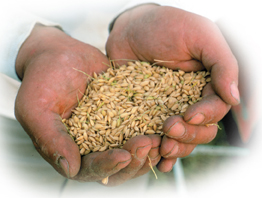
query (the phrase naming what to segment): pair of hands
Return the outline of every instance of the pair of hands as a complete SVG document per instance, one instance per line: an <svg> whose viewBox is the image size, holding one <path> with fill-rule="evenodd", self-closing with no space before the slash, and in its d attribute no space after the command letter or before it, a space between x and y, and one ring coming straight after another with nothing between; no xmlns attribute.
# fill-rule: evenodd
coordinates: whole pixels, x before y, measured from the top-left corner
<svg viewBox="0 0 262 198"><path fill-rule="evenodd" d="M87 84L86 76L74 70L75 68L91 75L95 72L99 73L107 69L108 58L97 49L72 38L56 28L37 25L22 46L18 54L16 62L16 71L22 81L15 103L15 112L17 119L31 138L36 148L43 158L48 162L61 174L69 178L81 181L100 181L109 175L109 185L118 185L130 179L144 174L150 170L148 157L150 157L152 165L157 167L161 172L167 172L171 170L176 161L177 157L183 157L188 155L192 152L196 145L210 142L216 136L217 126L211 126L207 127L204 125L218 122L229 110L231 105L239 104L239 95L237 87L238 81L238 68L237 63L228 45L217 27L211 22L205 18L176 8L147 4L129 10L119 16L116 21L106 44L107 55L112 59L128 59L154 62L154 59L169 61L159 64L174 69L181 69L185 71L197 71L205 68L211 72L212 82L206 86L203 92L203 100L189 107L184 116L172 116L165 121L163 128L165 135L162 139L158 136L154 135L134 137L127 142L122 149L117 149L94 153L81 157L77 146L68 134L61 120L61 116L68 118L77 104L77 98L81 98ZM124 64L123 60L117 63Z"/></svg>

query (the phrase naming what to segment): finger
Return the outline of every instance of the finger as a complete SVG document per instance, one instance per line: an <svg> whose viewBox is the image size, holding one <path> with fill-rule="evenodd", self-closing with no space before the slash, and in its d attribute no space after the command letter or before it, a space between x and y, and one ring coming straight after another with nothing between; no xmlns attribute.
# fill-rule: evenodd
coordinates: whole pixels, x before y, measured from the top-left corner
<svg viewBox="0 0 262 198"><path fill-rule="evenodd" d="M130 179L134 177L136 174L143 166L147 159L148 154L152 147L152 142L150 138L146 136L137 136L128 140L123 147L124 150L128 151L131 155L132 156L132 160L128 165L128 166L121 170L117 173L109 177L109 181L108 186L113 186L121 184Z"/></svg>
<svg viewBox="0 0 262 198"><path fill-rule="evenodd" d="M184 119L187 123L197 125L204 125L209 124L216 123L222 119L228 112L229 111L231 106L225 103L220 97L216 95L212 88L210 83L208 83L203 90L202 96L203 96L202 100L188 107L188 108L184 115Z"/></svg>
<svg viewBox="0 0 262 198"><path fill-rule="evenodd" d="M102 152L99 152L91 153L82 157L81 169L77 176L76 175L73 179L80 181L86 181L84 182L91 181L100 181L105 178L116 173L120 170L126 167L131 161L131 156L129 152L125 150L121 149L113 149Z"/></svg>
<svg viewBox="0 0 262 198"><path fill-rule="evenodd" d="M148 135L147 137L151 138L152 143L152 147L148 154L146 161L143 166L136 174L133 178L146 174L147 172L151 170L151 167L153 167L157 165L161 158L161 156L159 152L161 141L161 137L158 135Z"/></svg>
<svg viewBox="0 0 262 198"><path fill-rule="evenodd" d="M221 32L215 24L207 19L199 16L197 16L193 19L188 21L185 25L185 29L189 28L193 31L185 35L185 41L193 58L201 61L207 70L211 71L212 85L216 93L227 103L231 105L236 105L240 103L239 93L238 88L238 66L237 61L232 52ZM192 27L196 27L193 30Z"/></svg>
<svg viewBox="0 0 262 198"><path fill-rule="evenodd" d="M165 158L172 158L185 157L189 155L194 149L196 146L196 144L187 144L179 142L174 139L170 138L166 136L164 136L161 144L160 151L161 156Z"/></svg>
<svg viewBox="0 0 262 198"><path fill-rule="evenodd" d="M208 126L204 126L200 125L201 126L193 125L189 124L185 122L181 116L172 116L168 118L164 121L163 127L163 131L165 135L178 141L183 143L198 144L202 144L207 143L213 140L216 136L218 127L215 125Z"/></svg>
<svg viewBox="0 0 262 198"><path fill-rule="evenodd" d="M157 168L160 172L170 172L173 168L173 167L177 160L177 158L173 158L169 159L161 158L160 162L158 163Z"/></svg>

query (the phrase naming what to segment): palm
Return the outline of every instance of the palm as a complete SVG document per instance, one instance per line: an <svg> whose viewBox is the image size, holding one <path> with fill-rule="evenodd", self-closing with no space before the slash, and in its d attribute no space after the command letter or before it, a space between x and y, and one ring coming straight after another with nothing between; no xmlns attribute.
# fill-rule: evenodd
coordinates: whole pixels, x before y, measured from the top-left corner
<svg viewBox="0 0 262 198"><path fill-rule="evenodd" d="M80 163L80 157L78 154L78 148L71 139L70 136L64 133L65 128L61 122L61 118L69 118L71 111L77 104L79 99L83 96L82 93L84 93L87 81L87 76L78 71L82 71L87 73L91 76L94 71L98 73L106 69L106 66L102 62L106 63L107 59L102 53L90 46L79 42L78 50L69 49L73 51L60 53L44 53L36 57L29 67L24 76L24 78L16 100L16 116L20 122L32 139L34 144L42 156L53 165L59 161L61 156L66 157L71 160ZM92 51L93 53L92 58L86 58L84 54ZM55 142L50 138L55 136L57 139ZM48 145L49 149L45 149L46 145ZM53 155L53 153L59 153L59 155ZM56 169L61 173L61 169ZM57 148L58 144L61 148ZM61 149L61 153L57 151Z"/></svg>
<svg viewBox="0 0 262 198"><path fill-rule="evenodd" d="M106 47L108 55L111 59L119 59L123 58L144 60L144 61L155 62L154 60L158 60L167 61L159 64L175 69L181 69L187 71L196 71L205 68L209 70L211 65L215 64L215 61L221 61L212 59L214 55L222 60L226 55L224 54L231 54L230 49L224 46L228 47L220 32L214 23L203 17L178 9L167 7L163 7L157 6L157 7L144 12L140 15L139 10L129 11L132 13L124 13L117 20L115 25L108 39Z"/></svg>

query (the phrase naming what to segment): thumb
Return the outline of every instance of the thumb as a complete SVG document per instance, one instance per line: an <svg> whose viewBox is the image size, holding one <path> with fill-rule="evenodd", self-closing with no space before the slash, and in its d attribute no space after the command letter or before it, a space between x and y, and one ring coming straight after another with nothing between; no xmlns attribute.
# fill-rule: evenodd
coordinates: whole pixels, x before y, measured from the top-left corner
<svg viewBox="0 0 262 198"><path fill-rule="evenodd" d="M220 30L214 23L205 18L201 17L202 18L194 19L198 21L190 21L189 25L197 22L198 26L194 26L194 33L191 32L185 40L194 58L202 62L204 66L207 70L211 71L212 86L215 91L226 103L231 105L235 105L239 104L240 100L239 92L238 87L238 63ZM193 38L192 34L196 35Z"/></svg>
<svg viewBox="0 0 262 198"><path fill-rule="evenodd" d="M68 178L74 177L79 171L81 162L81 159L78 148L72 138L68 135L67 130L61 120L60 116L57 114L52 112L48 112L38 118L34 117L34 122L29 126L24 126L30 130L26 130L33 142L33 143L37 150L44 159L53 166L55 170L64 176Z"/></svg>

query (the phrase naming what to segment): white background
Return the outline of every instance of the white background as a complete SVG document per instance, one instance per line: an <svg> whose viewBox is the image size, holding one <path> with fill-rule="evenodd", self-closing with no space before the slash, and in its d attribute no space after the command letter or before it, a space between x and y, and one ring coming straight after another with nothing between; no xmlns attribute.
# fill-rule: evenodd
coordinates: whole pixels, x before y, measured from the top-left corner
<svg viewBox="0 0 262 198"><path fill-rule="evenodd" d="M262 35L261 28L261 13L259 1L213 0L185 0L180 2L186 5L186 9L207 17L223 25L225 35L232 47L232 49L243 66L253 83L252 89L258 94L260 100L261 71L261 39ZM97 47L103 51L106 39L108 35L107 26L121 7L126 4L127 0L113 0L109 1L101 0L78 0L70 1L66 0L62 1L31 1L27 0L25 1L14 1L16 5L20 4L23 7L37 14L55 22L61 23L65 31L67 31L73 36L81 40ZM260 144L261 136L260 134L251 149L251 155L242 161L237 161L235 165L229 169L225 169L223 172L216 174L215 180L211 178L205 182L196 186L194 197L229 197L257 197L261 194L260 189L262 173L261 168L261 148ZM35 192L33 184L30 193L28 190L27 182L21 180L17 181L16 174L10 175L10 164L5 161L3 147L6 139L1 139L0 180L1 197L45 197L47 192ZM259 100L256 105L259 112L261 108ZM161 196L162 191L158 194L154 194L155 197ZM255 130L261 133L261 126ZM32 180L39 177L31 176ZM26 136L21 136L27 141ZM217 190L223 188L223 192ZM170 191L170 196L174 196ZM5 137L1 134L0 138ZM31 155L38 155L34 153Z"/></svg>

